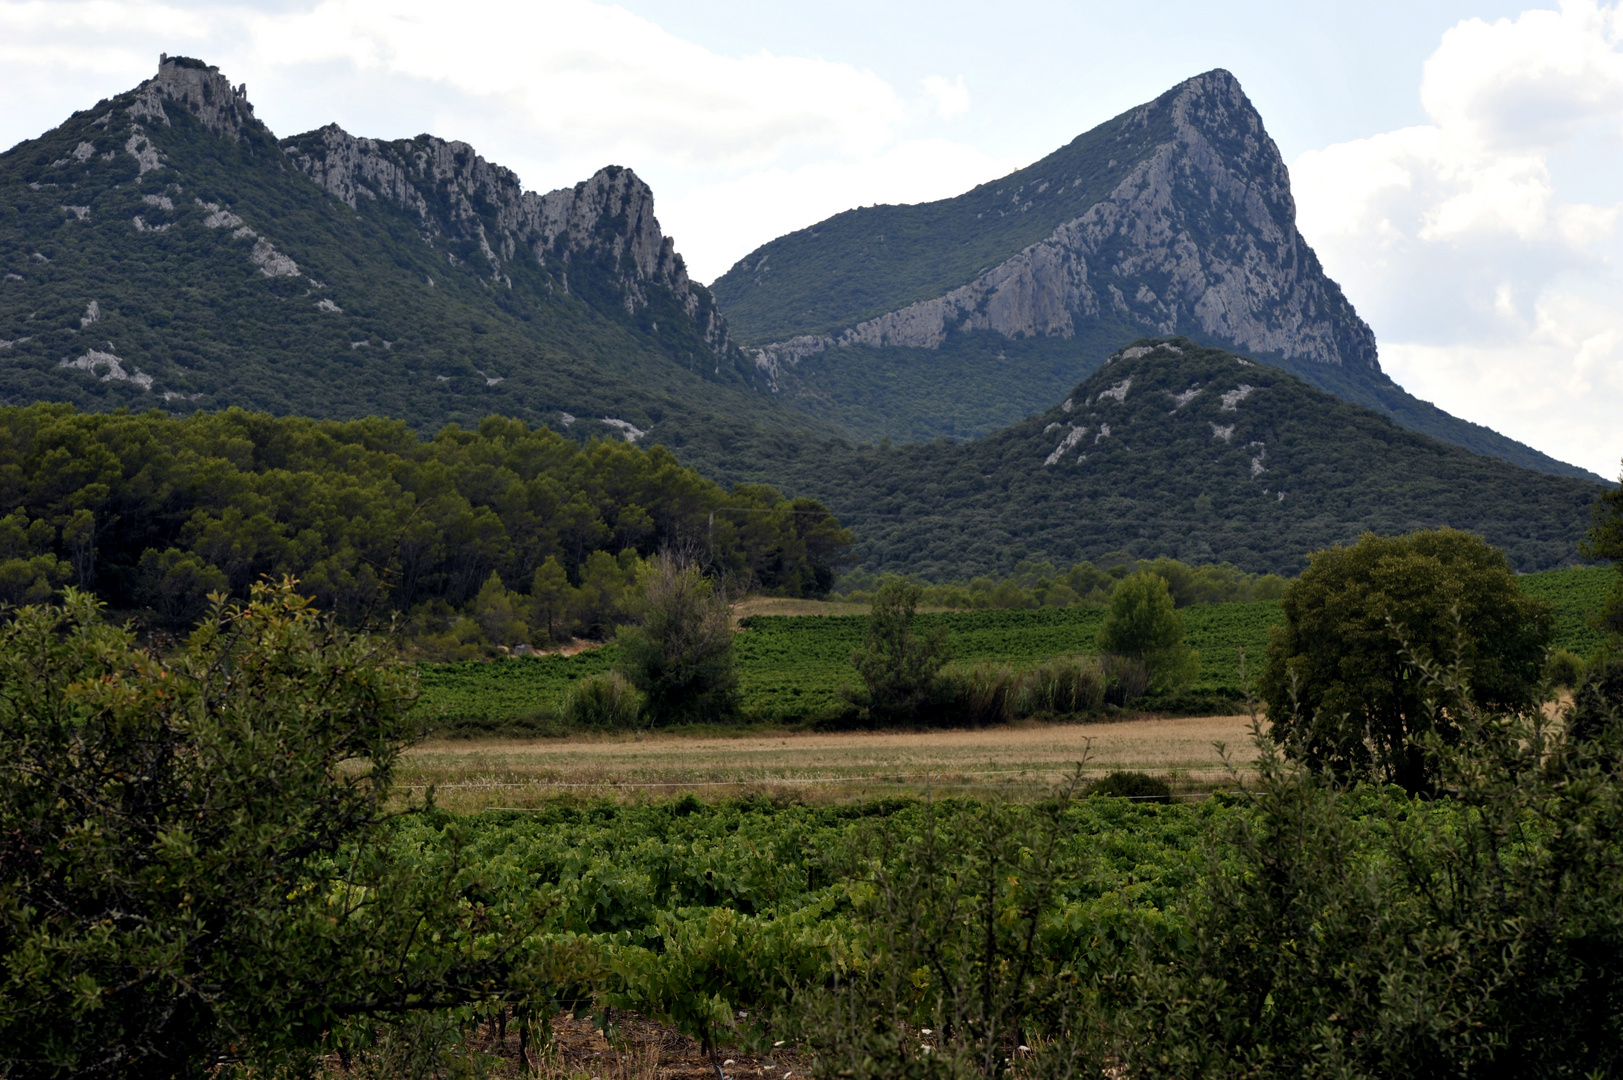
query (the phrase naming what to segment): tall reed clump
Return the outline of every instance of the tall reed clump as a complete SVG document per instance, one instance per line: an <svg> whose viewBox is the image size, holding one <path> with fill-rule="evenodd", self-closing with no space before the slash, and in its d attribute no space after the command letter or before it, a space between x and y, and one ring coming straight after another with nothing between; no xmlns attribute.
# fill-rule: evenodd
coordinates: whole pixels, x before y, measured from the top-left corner
<svg viewBox="0 0 1623 1080"><path fill-rule="evenodd" d="M643 712L643 697L626 678L616 671L587 677L579 681L566 695L559 716L565 724L573 727L611 729L631 729L637 727Z"/></svg>
<svg viewBox="0 0 1623 1080"><path fill-rule="evenodd" d="M1070 656L1057 658L1024 670L999 663L984 663L943 673L936 683L942 718L952 723L981 726L1038 716L1067 716L1097 713L1108 703L1121 704L1143 694L1149 682L1143 664L1123 657Z"/></svg>
<svg viewBox="0 0 1623 1080"><path fill-rule="evenodd" d="M1102 708L1106 700L1107 678L1104 664L1096 657L1074 656L1057 658L1023 672L1014 704L1013 716L1024 717L1045 714L1064 715L1096 712Z"/></svg>

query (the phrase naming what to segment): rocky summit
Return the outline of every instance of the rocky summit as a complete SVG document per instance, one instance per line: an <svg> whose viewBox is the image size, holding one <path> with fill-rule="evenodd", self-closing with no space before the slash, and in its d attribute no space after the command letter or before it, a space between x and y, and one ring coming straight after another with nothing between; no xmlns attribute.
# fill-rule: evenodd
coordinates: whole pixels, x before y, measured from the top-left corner
<svg viewBox="0 0 1623 1080"><path fill-rule="evenodd" d="M324 417L393 416L426 430L501 413L578 434L663 442L722 476L729 460L755 464L739 447L784 444L786 432L832 431L787 410L760 391L765 380L735 345L710 293L688 277L682 258L657 221L652 190L630 169L610 165L572 187L537 194L466 144L428 136L389 142L356 137L335 126L280 140L256 118L245 87L197 59L164 56L153 78L0 155L0 394L8 404L53 399L86 408L250 409Z"/></svg>
<svg viewBox="0 0 1623 1080"><path fill-rule="evenodd" d="M873 434L916 439L982 435L1039 407L1126 342L1144 334L1178 334L1265 358L1334 393L1383 412L1405 426L1543 471L1573 476L1586 473L1410 398L1381 372L1375 338L1296 228L1288 170L1256 111L1231 73L1214 69L1102 125L1028 168L939 203L854 210L768 243L739 262L713 285L726 313L775 391L815 413L840 416Z"/></svg>

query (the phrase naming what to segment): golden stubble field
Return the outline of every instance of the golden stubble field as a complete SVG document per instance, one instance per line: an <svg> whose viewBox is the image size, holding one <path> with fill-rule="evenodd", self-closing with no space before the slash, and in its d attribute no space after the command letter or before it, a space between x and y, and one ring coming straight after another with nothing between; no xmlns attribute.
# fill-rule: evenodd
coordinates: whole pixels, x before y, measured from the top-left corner
<svg viewBox="0 0 1623 1080"><path fill-rule="evenodd" d="M758 794L818 801L848 801L905 794L980 795L1000 791L1017 798L1038 794L1061 781L1082 761L1084 776L1097 777L1114 770L1136 770L1169 779L1175 791L1192 795L1236 785L1215 744L1226 744L1230 762L1243 771L1255 756L1248 716L1173 719L1142 718L1099 723L1018 726L965 731L843 733L713 737L660 734L524 740L430 740L409 750L398 774L399 784L418 795L432 783L438 804L454 811L532 807L565 799L661 800L689 792L707 799Z"/></svg>

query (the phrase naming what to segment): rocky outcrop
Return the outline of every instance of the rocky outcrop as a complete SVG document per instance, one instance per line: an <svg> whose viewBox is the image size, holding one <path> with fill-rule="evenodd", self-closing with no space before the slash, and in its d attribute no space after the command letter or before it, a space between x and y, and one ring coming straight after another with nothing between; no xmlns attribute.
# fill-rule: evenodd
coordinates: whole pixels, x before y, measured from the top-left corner
<svg viewBox="0 0 1623 1080"><path fill-rule="evenodd" d="M467 144L427 136L392 142L358 138L334 125L282 142L289 161L331 195L355 209L372 200L390 203L414 216L427 239L443 238L466 246L470 258L483 264L491 279L512 286L512 265L527 254L565 291L581 291L583 277L607 282L616 302L631 316L651 307L657 291L674 301L712 351L721 356L730 350L728 330L707 291L692 282L671 238L664 236L654 215L652 190L629 169L609 166L573 187L540 194L524 190L514 172L484 160Z"/></svg>
<svg viewBox="0 0 1623 1080"><path fill-rule="evenodd" d="M1072 337L1081 321L1106 317L1160 335L1200 331L1257 352L1379 371L1375 339L1297 231L1287 168L1235 78L1220 69L1195 78L1125 119L1123 129L1150 128L1155 110L1169 110L1172 136L1137 166L1103 199L1047 236L948 293L860 322L834 334L800 337L755 350L755 364L774 378L787 366L823 349L859 345L938 349L952 332L990 331L1009 337Z"/></svg>
<svg viewBox="0 0 1623 1080"><path fill-rule="evenodd" d="M198 119L206 130L233 141L240 140L246 127L254 122L252 107L246 96L246 83L235 87L214 67L187 57L170 57L161 54L158 74L137 88L135 100L125 109L132 120L171 126L168 108L184 109Z"/></svg>

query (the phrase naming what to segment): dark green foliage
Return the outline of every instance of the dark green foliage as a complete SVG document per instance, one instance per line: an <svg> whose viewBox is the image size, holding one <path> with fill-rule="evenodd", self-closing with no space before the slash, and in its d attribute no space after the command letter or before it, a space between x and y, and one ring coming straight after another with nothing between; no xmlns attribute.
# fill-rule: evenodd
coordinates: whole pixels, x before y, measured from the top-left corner
<svg viewBox="0 0 1623 1080"><path fill-rule="evenodd" d="M850 536L812 500L785 500L769 487L740 484L730 494L681 465L663 447L645 451L619 440L582 444L517 421L488 418L473 432L449 427L425 442L399 421L322 422L233 411L172 419L161 414L77 414L64 405L0 409L0 540L0 587L19 603L71 575L119 609L146 609L157 625L173 629L196 617L209 591L242 595L262 575L294 574L320 604L351 623L411 612L410 633L442 655L472 654L575 632L605 636L624 616L627 595L635 591L638 561L668 543L688 543L704 553L711 573L764 591L814 595L826 586Z"/></svg>
<svg viewBox="0 0 1623 1080"><path fill-rule="evenodd" d="M1116 586L1096 639L1100 652L1134 660L1144 665L1150 689L1162 693L1173 693L1186 688L1197 676L1199 665L1198 655L1185 644L1183 622L1164 579L1148 571L1126 577Z"/></svg>
<svg viewBox="0 0 1623 1080"><path fill-rule="evenodd" d="M1369 788L1344 793L1264 752L1259 787L1219 829L1197 897L1190 897L1188 933L1175 947L1146 950L1105 991L1112 1004L1094 1053L1132 1075L1153 1078L1492 1076L1580 1077L1613 1075L1623 1062L1623 910L1615 884L1623 858L1613 838L1623 822L1623 796L1614 749L1561 741L1535 713L1507 717L1478 713L1454 682L1438 691L1462 703L1459 721L1470 729L1458 750L1440 752L1441 779L1457 796L1431 803Z"/></svg>
<svg viewBox="0 0 1623 1080"><path fill-rule="evenodd" d="M1114 361L1073 390L1069 411L1060 405L977 442L859 450L848 459L835 459L797 488L828 496L829 507L857 532L860 564L878 573L901 569L929 580L952 581L984 573L1005 574L1025 560L1065 566L1118 553L1145 560L1167 555L1189 564L1228 563L1247 573L1297 574L1308 551L1355 540L1364 531L1391 534L1444 525L1474 531L1502 549L1522 572L1572 565L1600 484L1531 472L1402 430L1374 413L1332 398L1282 371L1177 338L1172 347ZM1176 396L1199 389L1181 408Z"/></svg>
<svg viewBox="0 0 1623 1080"><path fill-rule="evenodd" d="M883 721L905 720L917 714L933 697L939 670L952 656L951 642L943 627L931 626L915 633L915 616L920 587L899 578L885 580L873 598L863 647L851 655L851 662L863 681L866 692L864 703L872 716Z"/></svg>
<svg viewBox="0 0 1623 1080"><path fill-rule="evenodd" d="M415 725L405 717L413 686L382 643L348 636L284 584L255 586L250 605L212 608L181 649L165 661L136 648L129 631L106 624L91 597L71 590L62 608L24 607L0 629L0 1072L9 1077L212 1077L217 1063L248 1059L309 1065L308 1054L352 1017L404 1013L495 998L519 999L533 983L511 960L508 918L468 904L454 836L438 856L393 862L377 847L395 764ZM536 905L521 901L507 910L524 928ZM417 937L424 923L435 926L432 945Z"/></svg>
<svg viewBox="0 0 1623 1080"><path fill-rule="evenodd" d="M1594 504L1590 529L1583 547L1584 556L1592 559L1612 561L1618 572L1606 605L1596 621L1596 627L1609 637L1613 651L1623 650L1623 486L1603 492Z"/></svg>
<svg viewBox="0 0 1623 1080"><path fill-rule="evenodd" d="M1473 700L1495 710L1518 711L1532 705L1554 625L1551 607L1525 596L1502 554L1469 533L1443 529L1387 539L1366 534L1353 546L1314 552L1308 569L1288 587L1281 603L1285 622L1274 630L1258 689L1267 705L1273 736L1290 755L1343 781L1372 778L1416 792L1430 790L1435 776L1427 745L1428 736L1452 743L1459 737L1459 700L1437 699L1438 686L1419 677L1418 663L1457 664L1466 672Z"/></svg>
<svg viewBox="0 0 1623 1080"><path fill-rule="evenodd" d="M1167 803L1171 801L1171 790L1169 785L1164 781L1136 771L1114 771L1088 786L1088 795L1118 797L1136 801Z"/></svg>
<svg viewBox="0 0 1623 1080"><path fill-rule="evenodd" d="M1623 738L1623 657L1607 656L1590 665L1575 690L1573 704L1567 715L1567 725L1570 736L1575 739L1590 741L1602 738L1608 732Z"/></svg>
<svg viewBox="0 0 1623 1080"><path fill-rule="evenodd" d="M733 651L730 606L726 594L703 577L697 565L664 552L651 563L644 577L637 624L622 628L616 638L621 650L620 667L629 681L642 693L648 720L655 725L729 720L738 710L738 680Z"/></svg>

